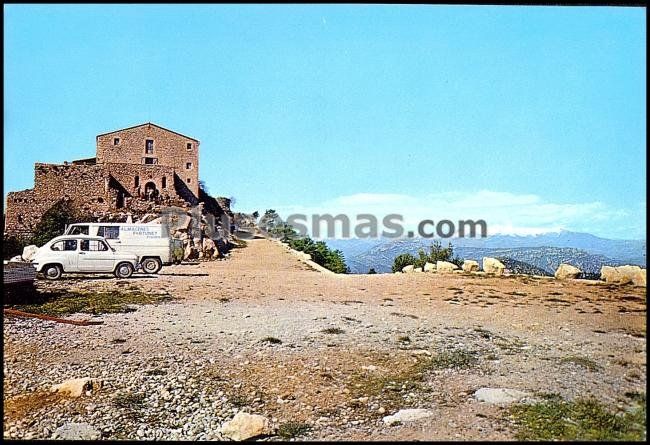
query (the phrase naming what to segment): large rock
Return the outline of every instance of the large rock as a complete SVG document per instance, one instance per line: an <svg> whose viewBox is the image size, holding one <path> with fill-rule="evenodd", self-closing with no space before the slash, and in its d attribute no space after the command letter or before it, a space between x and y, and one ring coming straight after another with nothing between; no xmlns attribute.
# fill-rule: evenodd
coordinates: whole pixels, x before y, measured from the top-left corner
<svg viewBox="0 0 650 445"><path fill-rule="evenodd" d="M460 268L457 265L449 262L443 261L437 261L436 266L437 271L439 272L446 273L450 273Z"/></svg>
<svg viewBox="0 0 650 445"><path fill-rule="evenodd" d="M435 272L436 270L436 265L432 263L428 262L426 262L423 268L423 271L426 272Z"/></svg>
<svg viewBox="0 0 650 445"><path fill-rule="evenodd" d="M601 269L601 278L608 283L623 284L633 283L634 285L641 286L646 286L646 270L638 266L626 265L617 267L607 266L603 266Z"/></svg>
<svg viewBox="0 0 650 445"><path fill-rule="evenodd" d="M213 255L215 248L216 250L216 245L212 239L208 237L205 237L202 241L202 250L205 256L210 257Z"/></svg>
<svg viewBox="0 0 650 445"><path fill-rule="evenodd" d="M220 431L222 435L235 441L239 441L262 435L270 434L272 432L269 421L266 417L259 415L253 415L239 411L232 420L224 423L222 426Z"/></svg>
<svg viewBox="0 0 650 445"><path fill-rule="evenodd" d="M498 275L503 275L505 270L505 265L498 260L494 258L488 257L483 257L483 270L487 273Z"/></svg>
<svg viewBox="0 0 650 445"><path fill-rule="evenodd" d="M80 397L88 391L98 391L102 386L102 380L94 379L87 377L82 378L70 379L60 384L54 385L50 388L50 391L59 393L73 397Z"/></svg>
<svg viewBox="0 0 650 445"><path fill-rule="evenodd" d="M466 272L474 272L479 271L479 264L477 261L471 260L464 260L462 267L462 270Z"/></svg>
<svg viewBox="0 0 650 445"><path fill-rule="evenodd" d="M422 267L416 267L418 268L414 268L414 272L423 272L423 271Z"/></svg>
<svg viewBox="0 0 650 445"><path fill-rule="evenodd" d="M474 397L479 401L491 404L502 405L520 401L525 398L530 396L528 393L513 389L501 388L481 388L475 392Z"/></svg>
<svg viewBox="0 0 650 445"><path fill-rule="evenodd" d="M576 279L583 273L580 269L574 266L567 264L561 263L557 269L554 274L555 278L560 280L569 279Z"/></svg>
<svg viewBox="0 0 650 445"><path fill-rule="evenodd" d="M402 409L392 415L386 416L383 419L384 423L391 425L398 423L402 423L414 421L430 417L434 415L433 411L425 409Z"/></svg>
<svg viewBox="0 0 650 445"><path fill-rule="evenodd" d="M32 261L32 260L38 251L39 250L38 246L34 245L28 245L30 246L26 246L23 250L22 256L23 260L28 262Z"/></svg>
<svg viewBox="0 0 650 445"><path fill-rule="evenodd" d="M414 272L414 266L412 265L408 265L404 267L403 266L402 271L404 273L410 273Z"/></svg>
<svg viewBox="0 0 650 445"><path fill-rule="evenodd" d="M198 254L199 252L197 248L189 244L188 244L184 252L184 259L194 259L198 258Z"/></svg>
<svg viewBox="0 0 650 445"><path fill-rule="evenodd" d="M83 423L67 422L55 430L55 433L58 439L67 440L98 440L102 434L91 425L87 423Z"/></svg>

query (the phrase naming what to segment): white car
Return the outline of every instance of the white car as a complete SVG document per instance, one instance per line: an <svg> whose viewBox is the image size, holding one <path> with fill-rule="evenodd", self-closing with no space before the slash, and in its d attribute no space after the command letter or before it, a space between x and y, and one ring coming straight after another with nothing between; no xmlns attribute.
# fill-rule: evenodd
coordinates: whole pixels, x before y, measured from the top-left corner
<svg viewBox="0 0 650 445"><path fill-rule="evenodd" d="M32 263L37 272L42 272L46 279L54 280L59 279L63 273L112 273L119 278L129 278L134 271L140 268L138 256L132 253L124 252L116 252L102 236L64 235L52 239L40 248L34 257Z"/></svg>

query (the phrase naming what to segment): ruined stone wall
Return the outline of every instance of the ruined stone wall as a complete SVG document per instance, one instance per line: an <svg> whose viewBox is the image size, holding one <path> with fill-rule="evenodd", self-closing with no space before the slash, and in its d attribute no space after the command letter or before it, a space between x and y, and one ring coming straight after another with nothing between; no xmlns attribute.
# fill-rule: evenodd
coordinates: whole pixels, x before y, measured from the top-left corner
<svg viewBox="0 0 650 445"><path fill-rule="evenodd" d="M9 192L7 196L5 220L5 232L14 236L23 237L29 236L36 225L39 222L42 215L51 206L46 203L35 200L34 189L32 189L15 192Z"/></svg>
<svg viewBox="0 0 650 445"><path fill-rule="evenodd" d="M106 210L110 209L112 195L109 190L104 167L97 165L62 165L37 163L35 167L34 196L36 200L53 203L62 198L69 198L73 204L81 209L89 209Z"/></svg>
<svg viewBox="0 0 650 445"><path fill-rule="evenodd" d="M156 165L160 166L173 167L178 175L185 183L187 187L198 198L199 141L151 124L145 124L135 127L121 130L97 136L97 164L125 163L141 165L145 164L144 158L156 158ZM146 153L146 143L148 139L153 141L153 153Z"/></svg>

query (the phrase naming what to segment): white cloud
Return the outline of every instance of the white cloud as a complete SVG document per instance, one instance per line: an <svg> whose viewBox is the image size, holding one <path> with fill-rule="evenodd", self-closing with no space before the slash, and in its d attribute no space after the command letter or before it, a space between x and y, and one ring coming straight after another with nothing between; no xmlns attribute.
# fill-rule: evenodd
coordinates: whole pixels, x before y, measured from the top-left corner
<svg viewBox="0 0 650 445"><path fill-rule="evenodd" d="M338 197L314 206L287 205L275 208L283 218L291 214L318 215L329 214L333 215L344 214L349 217L353 228L358 214L373 214L380 222L386 214L403 214L403 225L406 230L416 230L420 221L429 219L437 222L443 219L452 220L456 225L458 220L486 220L489 235L500 233L506 234L527 235L566 230L586 232L601 236L627 239L644 237L646 220L644 213L645 203L640 204L638 209L629 210L614 208L598 201L578 203L557 203L546 201L537 195L482 190L472 193L459 192L443 193L431 193L419 195L362 193Z"/></svg>

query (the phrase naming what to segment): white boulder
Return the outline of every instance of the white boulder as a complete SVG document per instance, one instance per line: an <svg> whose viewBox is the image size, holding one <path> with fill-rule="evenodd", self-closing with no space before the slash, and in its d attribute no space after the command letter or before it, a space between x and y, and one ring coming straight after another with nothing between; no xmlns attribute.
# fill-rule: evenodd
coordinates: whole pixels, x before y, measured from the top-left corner
<svg viewBox="0 0 650 445"><path fill-rule="evenodd" d="M426 272L435 272L436 270L436 265L432 263L428 262L426 262L423 268L423 271Z"/></svg>
<svg viewBox="0 0 650 445"><path fill-rule="evenodd" d="M503 275L505 270L505 265L498 260L494 258L488 257L483 257L483 269L486 273L498 275Z"/></svg>
<svg viewBox="0 0 650 445"><path fill-rule="evenodd" d="M414 421L430 417L434 415L433 411L426 409L402 409L392 415L386 416L382 420L388 425L392 425L396 423L401 423Z"/></svg>
<svg viewBox="0 0 650 445"><path fill-rule="evenodd" d="M414 272L414 266L412 265L408 265L404 267L403 266L402 271L404 273L410 273Z"/></svg>
<svg viewBox="0 0 650 445"><path fill-rule="evenodd" d="M50 392L55 392L72 397L78 398L88 391L98 391L102 386L102 380L94 379L87 377L82 378L70 379L60 384L54 385L50 388Z"/></svg>
<svg viewBox="0 0 650 445"><path fill-rule="evenodd" d="M462 267L462 270L466 272L474 272L479 271L479 264L477 261L473 260L464 260Z"/></svg>
<svg viewBox="0 0 650 445"><path fill-rule="evenodd" d="M220 431L223 436L235 441L242 441L257 436L269 434L272 432L269 419L260 415L254 415L242 412L238 412L233 419L223 424Z"/></svg>
<svg viewBox="0 0 650 445"><path fill-rule="evenodd" d="M436 266L436 268L438 272L447 273L454 272L452 271L456 270L460 268L455 264L449 262L443 261L437 261Z"/></svg>
<svg viewBox="0 0 650 445"><path fill-rule="evenodd" d="M499 405L503 405L519 401L530 396L528 393L514 389L500 388L481 388L475 392L474 397L479 401L491 404Z"/></svg>
<svg viewBox="0 0 650 445"><path fill-rule="evenodd" d="M646 270L638 266L626 265L624 266L619 266L615 267L609 266L603 266L601 269L601 278L608 283L625 284L632 283L638 286L646 286Z"/></svg>
<svg viewBox="0 0 650 445"><path fill-rule="evenodd" d="M554 275L556 279L562 280L567 279L577 279L582 272L579 268L565 263L559 265Z"/></svg>
<svg viewBox="0 0 650 445"><path fill-rule="evenodd" d="M32 261L32 260L38 251L39 250L38 246L34 245L28 245L30 246L26 246L23 250L22 257L23 260L28 262Z"/></svg>

